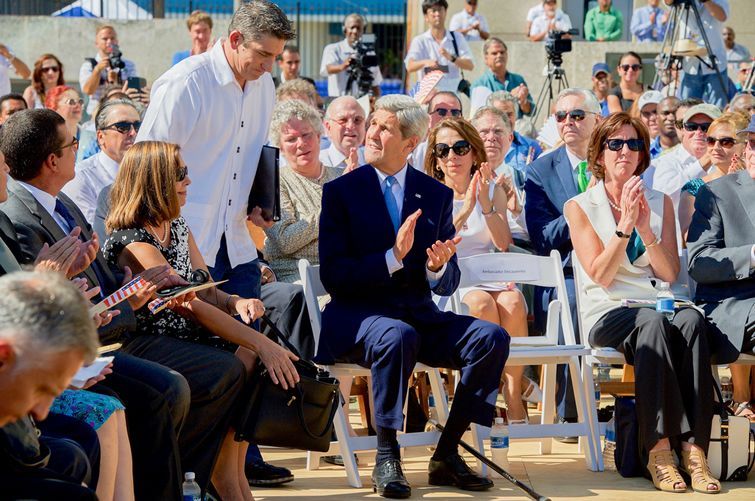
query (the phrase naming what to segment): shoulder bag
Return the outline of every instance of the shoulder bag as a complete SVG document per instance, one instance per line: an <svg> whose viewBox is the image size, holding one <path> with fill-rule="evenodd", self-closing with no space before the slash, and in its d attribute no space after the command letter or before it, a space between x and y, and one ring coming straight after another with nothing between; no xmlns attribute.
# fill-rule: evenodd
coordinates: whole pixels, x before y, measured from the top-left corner
<svg viewBox="0 0 755 501"><path fill-rule="evenodd" d="M457 91L466 95L469 97L471 96L471 83L465 79L463 70L460 69L461 79L458 85ZM456 32L450 31L452 41L454 49L455 55L458 59L459 55L458 46L456 40Z"/></svg>
<svg viewBox="0 0 755 501"><path fill-rule="evenodd" d="M730 415L725 406L721 403L723 399L718 385L714 383L716 393L719 401L714 403L714 412L712 420L711 433L707 457L712 476L722 481L742 481L747 480L748 473L752 470L755 459L755 455L751 455L750 451L755 438L755 434L750 427L750 422L747 417Z"/></svg>

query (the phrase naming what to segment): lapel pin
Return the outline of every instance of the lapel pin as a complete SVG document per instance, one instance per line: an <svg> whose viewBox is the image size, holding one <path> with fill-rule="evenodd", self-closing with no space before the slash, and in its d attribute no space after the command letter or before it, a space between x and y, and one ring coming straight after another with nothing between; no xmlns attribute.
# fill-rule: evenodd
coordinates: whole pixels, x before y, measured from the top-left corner
<svg viewBox="0 0 755 501"><path fill-rule="evenodd" d="M416 194L415 192L415 197L419 199L423 198L421 196L421 194L417 193Z"/></svg>

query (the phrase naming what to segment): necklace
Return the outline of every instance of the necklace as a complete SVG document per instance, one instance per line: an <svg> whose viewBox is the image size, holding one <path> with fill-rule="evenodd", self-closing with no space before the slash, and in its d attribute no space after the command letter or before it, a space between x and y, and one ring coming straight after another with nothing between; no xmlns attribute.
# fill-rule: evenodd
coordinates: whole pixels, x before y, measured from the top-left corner
<svg viewBox="0 0 755 501"><path fill-rule="evenodd" d="M153 229L154 236L158 238L158 241L162 244L165 242L168 235L168 227L165 226L162 222L160 226L162 230L163 228L163 233L162 237L159 236L156 229Z"/></svg>
<svg viewBox="0 0 755 501"><path fill-rule="evenodd" d="M607 195L607 199L610 207L617 211L621 213L622 211L622 209L618 206L613 203Z"/></svg>

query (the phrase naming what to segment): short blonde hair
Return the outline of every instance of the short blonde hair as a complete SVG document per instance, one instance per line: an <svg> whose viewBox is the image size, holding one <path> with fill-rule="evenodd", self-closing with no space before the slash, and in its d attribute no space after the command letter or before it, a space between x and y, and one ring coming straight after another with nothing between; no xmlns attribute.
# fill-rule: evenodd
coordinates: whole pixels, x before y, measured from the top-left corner
<svg viewBox="0 0 755 501"><path fill-rule="evenodd" d="M180 147L174 144L157 141L145 141L134 144L125 154L110 193L110 209L105 225L108 233L121 229L140 228L146 225L156 226L165 221L176 219L180 214L180 205L175 185L178 179L179 172L182 166L179 153Z"/></svg>
<svg viewBox="0 0 755 501"><path fill-rule="evenodd" d="M203 23L207 24L211 31L213 27L213 22L211 16L207 13L201 10L193 10L190 14L186 22L188 30L191 30L192 26L196 24Z"/></svg>
<svg viewBox="0 0 755 501"><path fill-rule="evenodd" d="M709 135L714 132L720 127L728 125L734 129L734 139L740 140L737 135L737 132L744 129L748 126L750 119L748 116L741 112L726 112L712 122L708 130Z"/></svg>

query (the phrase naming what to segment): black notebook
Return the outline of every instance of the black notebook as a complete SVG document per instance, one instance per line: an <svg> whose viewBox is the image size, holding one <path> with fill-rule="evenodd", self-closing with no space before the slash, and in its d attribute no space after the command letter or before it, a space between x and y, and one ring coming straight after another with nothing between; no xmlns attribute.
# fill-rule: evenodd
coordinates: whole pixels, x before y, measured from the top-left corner
<svg viewBox="0 0 755 501"><path fill-rule="evenodd" d="M267 220L279 221L281 217L280 206L280 182L279 159L279 148L266 145L262 148L256 173L251 190L249 194L247 210L250 214L257 205L261 208L263 217Z"/></svg>

